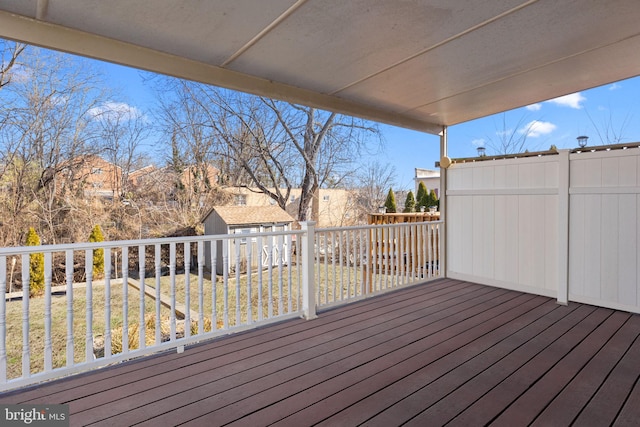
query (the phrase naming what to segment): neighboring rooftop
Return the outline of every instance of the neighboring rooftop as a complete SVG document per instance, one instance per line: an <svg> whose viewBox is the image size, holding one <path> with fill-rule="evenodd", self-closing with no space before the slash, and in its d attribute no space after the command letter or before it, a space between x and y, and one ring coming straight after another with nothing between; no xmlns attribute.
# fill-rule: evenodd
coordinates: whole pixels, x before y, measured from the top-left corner
<svg viewBox="0 0 640 427"><path fill-rule="evenodd" d="M438 170L434 170L415 168L415 179L428 178L439 178L440 176L440 171Z"/></svg>
<svg viewBox="0 0 640 427"><path fill-rule="evenodd" d="M291 223L295 220L285 211L278 206L263 206L259 207L251 206L215 206L205 215L205 219L215 211L224 221L227 225L249 225L271 223L275 224L280 223Z"/></svg>

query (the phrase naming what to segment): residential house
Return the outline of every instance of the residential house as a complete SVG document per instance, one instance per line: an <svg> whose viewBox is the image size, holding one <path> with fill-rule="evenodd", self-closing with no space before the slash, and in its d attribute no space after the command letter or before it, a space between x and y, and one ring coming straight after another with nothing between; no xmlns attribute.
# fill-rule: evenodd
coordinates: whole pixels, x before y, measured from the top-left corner
<svg viewBox="0 0 640 427"><path fill-rule="evenodd" d="M148 197L151 193L158 194L166 200L167 195L173 197L176 185L181 184L182 188L190 190L197 194L205 194L208 188L218 186L219 170L211 165L207 165L203 168L198 168L194 165L186 167L179 175L170 167L159 168L153 165L149 165L129 173L128 180L130 187L133 191L146 193ZM163 191L158 192L159 188Z"/></svg>
<svg viewBox="0 0 640 427"><path fill-rule="evenodd" d="M59 192L66 188L72 188L77 189L79 184L85 197L98 197L108 199L115 199L121 196L122 188L122 171L121 167L102 158L96 155L88 155L75 158L68 162L68 166L56 178L56 186Z"/></svg>
<svg viewBox="0 0 640 427"><path fill-rule="evenodd" d="M315 199L312 208L315 213L312 217L316 222L317 227L329 227L355 225L357 221L356 211L351 194L350 190L342 189L320 189L317 199ZM272 206L276 204L274 200L256 188L236 187L230 187L225 190L233 195L233 203L238 206ZM302 189L297 188L291 190L286 206L286 210L292 217L297 218L299 206Z"/></svg>
<svg viewBox="0 0 640 427"><path fill-rule="evenodd" d="M415 183L415 190L417 194L417 192L420 182L423 182L428 190L434 190L438 199L440 196L440 170L431 170L425 169L415 168L415 175L414 179Z"/></svg>

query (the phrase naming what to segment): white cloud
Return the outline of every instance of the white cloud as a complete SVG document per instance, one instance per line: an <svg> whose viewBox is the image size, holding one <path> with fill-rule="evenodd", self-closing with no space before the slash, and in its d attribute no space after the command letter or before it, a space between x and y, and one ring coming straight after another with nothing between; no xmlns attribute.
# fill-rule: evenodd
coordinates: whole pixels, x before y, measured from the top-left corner
<svg viewBox="0 0 640 427"><path fill-rule="evenodd" d="M114 119L118 118L126 120L130 120L144 116L141 111L136 107L125 103L110 101L99 106L92 108L88 111L89 115L95 118Z"/></svg>
<svg viewBox="0 0 640 427"><path fill-rule="evenodd" d="M542 104L538 103L537 103L526 106L525 108L530 111L538 111L542 108Z"/></svg>
<svg viewBox="0 0 640 427"><path fill-rule="evenodd" d="M613 91L614 90L621 89L622 87L621 85L617 83L613 83L613 84L609 86L609 90Z"/></svg>
<svg viewBox="0 0 640 427"><path fill-rule="evenodd" d="M9 74L7 77L15 83L25 83L30 80L34 78L34 73L33 69L25 65L20 64L16 64L14 67L9 70Z"/></svg>
<svg viewBox="0 0 640 427"><path fill-rule="evenodd" d="M477 147L481 147L485 146L485 139L479 138L481 139L475 139L471 141L472 145L476 146Z"/></svg>
<svg viewBox="0 0 640 427"><path fill-rule="evenodd" d="M587 99L579 92L575 93L563 96L547 101L548 102L553 103L560 106L564 106L576 109L582 109L582 103Z"/></svg>
<svg viewBox="0 0 640 427"><path fill-rule="evenodd" d="M521 134L526 134L526 136L534 138L549 134L554 131L557 127L556 125L550 122L541 121L533 120L517 131Z"/></svg>

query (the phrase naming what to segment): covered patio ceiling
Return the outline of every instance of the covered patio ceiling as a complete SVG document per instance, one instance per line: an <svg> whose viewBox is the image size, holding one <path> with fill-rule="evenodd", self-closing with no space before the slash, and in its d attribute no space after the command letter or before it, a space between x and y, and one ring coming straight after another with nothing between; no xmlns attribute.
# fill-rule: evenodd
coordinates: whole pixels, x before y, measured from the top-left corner
<svg viewBox="0 0 640 427"><path fill-rule="evenodd" d="M0 37L33 44L152 71L326 109L394 125L435 133L448 126L630 77L640 75L640 6L637 0L397 0L182 0L133 1L129 0L0 0Z"/></svg>

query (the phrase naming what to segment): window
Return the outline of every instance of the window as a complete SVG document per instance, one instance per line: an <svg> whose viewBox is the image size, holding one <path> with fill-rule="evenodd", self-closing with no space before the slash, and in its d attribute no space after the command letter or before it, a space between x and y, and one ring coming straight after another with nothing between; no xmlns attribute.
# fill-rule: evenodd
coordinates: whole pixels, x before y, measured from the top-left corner
<svg viewBox="0 0 640 427"><path fill-rule="evenodd" d="M234 234L248 234L254 232L256 232L256 230L249 228L245 228L241 229L237 229ZM240 244L243 245L247 243L247 237L241 237L240 240ZM255 237L251 239L252 242L256 242Z"/></svg>
<svg viewBox="0 0 640 427"><path fill-rule="evenodd" d="M294 202L296 198L295 195L292 195L290 198L290 202Z"/></svg>
<svg viewBox="0 0 640 427"><path fill-rule="evenodd" d="M328 195L324 195L323 197L323 201L325 201L325 202L330 200L330 196Z"/></svg>
<svg viewBox="0 0 640 427"><path fill-rule="evenodd" d="M247 196L245 195L235 195L235 204L238 206L246 206L247 202Z"/></svg>
<svg viewBox="0 0 640 427"><path fill-rule="evenodd" d="M250 229L238 229L240 230L236 230L236 234L246 234L250 233ZM246 244L247 242L247 241L246 237L242 237L240 240L240 244Z"/></svg>
<svg viewBox="0 0 640 427"><path fill-rule="evenodd" d="M99 175L103 173L102 169L97 167L93 167L91 173L94 174Z"/></svg>

